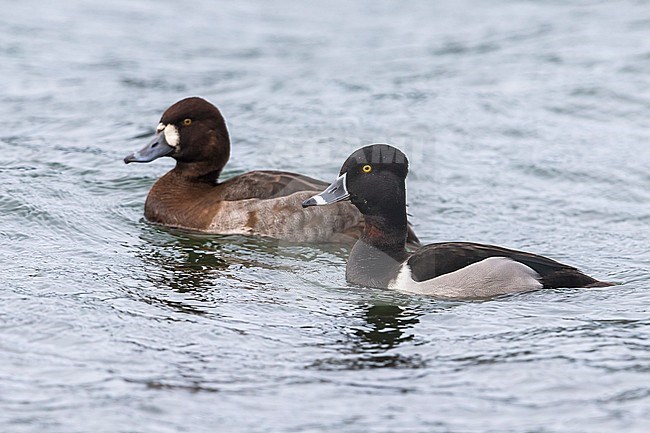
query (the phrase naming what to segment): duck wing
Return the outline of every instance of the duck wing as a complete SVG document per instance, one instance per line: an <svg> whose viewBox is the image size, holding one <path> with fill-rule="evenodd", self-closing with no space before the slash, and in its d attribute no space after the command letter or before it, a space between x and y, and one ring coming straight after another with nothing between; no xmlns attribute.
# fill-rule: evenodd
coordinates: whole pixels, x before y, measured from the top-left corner
<svg viewBox="0 0 650 433"><path fill-rule="evenodd" d="M296 192L305 191L319 191L327 187L328 183L306 176L290 172L258 170L260 171L252 171L232 178L222 183L223 191L227 191L223 199L230 201L243 200L252 198L265 199L270 199L288 196Z"/></svg>
<svg viewBox="0 0 650 433"><path fill-rule="evenodd" d="M465 242L446 242L426 245L415 252L408 260L412 278L416 281L425 281L460 269L490 257L506 257L530 267L538 273L545 288L574 287L593 287L610 284L601 282L584 274L576 268L539 255L496 246Z"/></svg>

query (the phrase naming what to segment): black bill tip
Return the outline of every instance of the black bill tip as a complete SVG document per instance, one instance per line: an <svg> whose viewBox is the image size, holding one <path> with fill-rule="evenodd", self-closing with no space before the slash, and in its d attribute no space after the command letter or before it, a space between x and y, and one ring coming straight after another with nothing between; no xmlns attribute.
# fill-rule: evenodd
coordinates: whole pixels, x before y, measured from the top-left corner
<svg viewBox="0 0 650 433"><path fill-rule="evenodd" d="M305 208L318 205L318 204L314 197L312 197L302 202L302 207Z"/></svg>

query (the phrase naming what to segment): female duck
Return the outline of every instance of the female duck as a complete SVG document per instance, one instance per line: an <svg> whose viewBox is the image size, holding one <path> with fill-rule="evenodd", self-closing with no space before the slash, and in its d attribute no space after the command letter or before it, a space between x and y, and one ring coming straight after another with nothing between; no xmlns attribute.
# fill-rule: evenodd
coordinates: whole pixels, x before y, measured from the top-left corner
<svg viewBox="0 0 650 433"><path fill-rule="evenodd" d="M164 112L152 141L142 149L126 157L124 163L149 162L166 155L176 160L176 167L155 182L145 202L145 218L151 222L172 227L217 234L261 235L292 242L332 242L351 243L359 237L364 224L362 214L348 202L327 210L306 214L300 210L300 202L326 187L327 183L299 174L276 171L254 171L220 182L219 176L230 156L230 140L224 119L217 107L202 98L190 97L175 103ZM414 233L409 231L409 241L416 245L418 241Z"/></svg>
<svg viewBox="0 0 650 433"><path fill-rule="evenodd" d="M347 265L346 278L348 282L371 287L387 288L430 295L443 298L485 298L503 294L546 288L607 286L612 284L596 280L571 267L541 256L495 246L461 242L436 243L424 246L409 255L405 249L407 227L405 181L408 170L408 160L401 151L387 144L373 144L355 151L345 162L336 181L324 191L305 201L303 207L322 205L338 202L349 198L364 216L366 224L361 236L352 249Z"/></svg>

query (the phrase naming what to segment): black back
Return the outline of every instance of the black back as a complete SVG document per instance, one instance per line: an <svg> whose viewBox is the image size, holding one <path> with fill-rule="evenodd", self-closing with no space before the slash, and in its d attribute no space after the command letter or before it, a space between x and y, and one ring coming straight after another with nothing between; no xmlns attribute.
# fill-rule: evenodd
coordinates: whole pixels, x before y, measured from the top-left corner
<svg viewBox="0 0 650 433"><path fill-rule="evenodd" d="M541 277L541 282L545 288L578 287L596 286L603 283L584 274L574 267L568 266L546 257L496 246L465 242L445 242L426 245L415 252L408 260L411 270L411 275L414 280L419 282L428 280L444 274L450 273L490 257L506 257L521 263L535 270Z"/></svg>

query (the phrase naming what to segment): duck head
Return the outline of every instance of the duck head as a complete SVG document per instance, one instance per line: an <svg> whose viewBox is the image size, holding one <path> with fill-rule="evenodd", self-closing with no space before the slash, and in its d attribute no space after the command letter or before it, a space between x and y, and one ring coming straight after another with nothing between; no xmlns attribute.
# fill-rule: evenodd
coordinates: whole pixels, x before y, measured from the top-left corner
<svg viewBox="0 0 650 433"><path fill-rule="evenodd" d="M404 212L405 206L405 181L408 171L408 160L404 153L389 144L372 144L359 149L354 152L347 158L340 171L339 177L323 192L313 196L302 203L302 207L324 205L348 199L365 215L384 215L399 211Z"/></svg>
<svg viewBox="0 0 650 433"><path fill-rule="evenodd" d="M124 158L124 163L139 162L149 162L164 156L173 157L177 162L177 167L196 165L202 167L202 171L221 170L228 160L230 153L230 143L228 131L223 117L217 107L204 99L197 97L191 97L179 101L168 108L163 114L158 125L154 136L146 146Z"/></svg>

